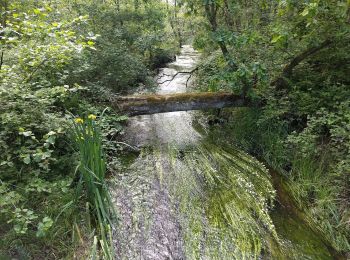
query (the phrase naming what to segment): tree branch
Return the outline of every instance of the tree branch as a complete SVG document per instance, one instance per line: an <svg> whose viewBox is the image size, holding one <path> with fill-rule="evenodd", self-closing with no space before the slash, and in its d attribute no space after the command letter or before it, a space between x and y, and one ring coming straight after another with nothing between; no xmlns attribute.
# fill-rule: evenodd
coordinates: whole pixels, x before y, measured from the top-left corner
<svg viewBox="0 0 350 260"><path fill-rule="evenodd" d="M192 74L190 74L186 81L186 88L188 88L188 83L192 76Z"/></svg>
<svg viewBox="0 0 350 260"><path fill-rule="evenodd" d="M277 87L275 88L278 89L283 89L287 88L288 84L286 80L287 79L291 77L293 73L293 69L297 66L304 60L318 52L323 49L327 47L333 43L331 40L327 39L318 46L312 47L304 51L291 60L291 62L285 66L280 77L279 77L270 84Z"/></svg>
<svg viewBox="0 0 350 260"><path fill-rule="evenodd" d="M217 21L217 14L218 6L214 3L216 2L213 2L205 4L205 11L208 19L211 26L211 30L213 33L217 33L218 24ZM237 64L235 63L230 54L224 41L222 39L220 40L216 40L216 41L219 46L224 57L224 58L229 66L235 72L238 68Z"/></svg>
<svg viewBox="0 0 350 260"><path fill-rule="evenodd" d="M47 60L48 59L44 59L30 74L24 81L26 83L27 83L32 79L34 75L39 69L42 65L44 65Z"/></svg>
<svg viewBox="0 0 350 260"><path fill-rule="evenodd" d="M157 84L164 84L164 83L173 81L177 75L182 74L190 74L190 75L189 79L192 75L192 73L196 71L197 69L198 71L198 67L194 68L193 70L189 71L183 71L177 72L173 75L171 79L168 79L161 82L157 82ZM189 80L188 78L186 82L186 86L187 88L187 84ZM168 76L170 75L162 74Z"/></svg>
<svg viewBox="0 0 350 260"><path fill-rule="evenodd" d="M284 69L283 71L283 75L288 76L290 76L291 75L294 68L298 65L304 60L310 56L327 47L332 43L332 41L327 39L327 40L322 43L318 46L314 47L311 48L306 50L299 55L294 58Z"/></svg>
<svg viewBox="0 0 350 260"><path fill-rule="evenodd" d="M0 64L0 71L1 71L3 63L4 55L4 51L1 51Z"/></svg>

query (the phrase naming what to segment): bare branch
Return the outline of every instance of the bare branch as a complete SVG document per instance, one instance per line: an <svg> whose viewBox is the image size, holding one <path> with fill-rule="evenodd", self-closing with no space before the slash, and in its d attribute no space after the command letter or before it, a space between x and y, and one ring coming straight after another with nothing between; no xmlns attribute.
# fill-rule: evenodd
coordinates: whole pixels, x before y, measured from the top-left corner
<svg viewBox="0 0 350 260"><path fill-rule="evenodd" d="M192 76L192 74L190 74L186 81L186 88L188 88L188 83Z"/></svg>
<svg viewBox="0 0 350 260"><path fill-rule="evenodd" d="M164 83L173 81L177 75L182 74L190 74L189 78L191 78L193 71L194 73L197 69L198 71L198 67L194 68L193 70L189 71L181 71L174 74L171 79L168 79L161 82L156 82L159 84L164 84ZM189 80L190 79L187 79L186 84L186 88ZM165 76L169 76L171 75L167 75Z"/></svg>

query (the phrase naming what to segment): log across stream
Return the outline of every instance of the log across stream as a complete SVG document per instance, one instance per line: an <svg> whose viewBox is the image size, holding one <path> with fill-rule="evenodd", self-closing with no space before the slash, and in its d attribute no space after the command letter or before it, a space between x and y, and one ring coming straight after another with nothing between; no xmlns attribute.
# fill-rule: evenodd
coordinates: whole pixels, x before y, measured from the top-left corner
<svg viewBox="0 0 350 260"><path fill-rule="evenodd" d="M152 114L168 112L181 111L198 110L214 108L235 107L241 107L246 106L249 104L248 100L244 99L239 95L235 95L231 93L216 93L209 92L205 93L180 93L168 94L140 95L120 97L113 99L111 103L112 107L118 111L132 116L139 115Z"/></svg>
<svg viewBox="0 0 350 260"><path fill-rule="evenodd" d="M184 107L202 103L218 104L215 95L202 94L194 103L191 94L180 94L187 91L188 75L182 74L169 81L163 79L157 90L159 96L145 97L128 97L123 100L128 104L134 102L132 106L127 105L121 108L130 111L130 107L138 108L131 113L139 114L130 118L124 136L124 142L138 148L138 152L127 152L122 155L118 155L121 159L120 169L111 181L111 190L119 219L114 238L117 255L117 259L206 259L214 260L249 259L335 259L323 239L314 232L295 214L285 208L293 206L284 199L287 195L276 177L272 178L270 170L255 158L237 148L229 142L230 131L221 126L206 126L206 114L201 111L182 111ZM163 69L164 75L170 79L179 71L194 69L199 55L189 46L185 46L175 62ZM145 112L166 112L167 108L153 104L163 103L165 97L172 102L172 109L177 106L175 100L182 99L181 111L152 114ZM241 106L246 104L238 97L220 93L227 98L227 102ZM152 99L152 107L144 105L146 99Z"/></svg>

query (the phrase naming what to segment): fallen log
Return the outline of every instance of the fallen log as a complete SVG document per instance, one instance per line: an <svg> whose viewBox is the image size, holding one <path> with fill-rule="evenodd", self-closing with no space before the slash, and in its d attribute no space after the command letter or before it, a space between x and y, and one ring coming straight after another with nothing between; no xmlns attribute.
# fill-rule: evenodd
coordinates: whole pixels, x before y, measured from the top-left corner
<svg viewBox="0 0 350 260"><path fill-rule="evenodd" d="M179 111L198 110L213 108L236 107L240 107L247 106L249 102L241 96L230 93L216 93L209 92L205 93L189 93L167 94L161 95L157 94L151 95L127 96L114 98L111 102L111 106L119 112L127 114L131 116L169 112Z"/></svg>

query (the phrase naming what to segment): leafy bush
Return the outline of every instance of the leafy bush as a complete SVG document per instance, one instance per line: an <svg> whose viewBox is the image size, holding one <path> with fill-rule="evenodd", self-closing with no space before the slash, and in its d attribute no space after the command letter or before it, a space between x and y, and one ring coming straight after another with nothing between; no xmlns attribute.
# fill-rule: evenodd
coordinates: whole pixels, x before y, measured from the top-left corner
<svg viewBox="0 0 350 260"><path fill-rule="evenodd" d="M106 2L86 1L73 5L74 14L77 15L82 13L89 16L87 23L81 30L84 34L89 36L97 51L86 52L86 55L81 55L71 66L71 70L75 72L69 76L69 81L78 82L87 86L91 89L98 87L109 88L115 93L126 93L134 91L141 85L152 85L151 76L152 74L150 70L169 60L169 56L173 56L174 52L170 48L168 41L164 41L165 33L165 6L160 3L151 1L141 8L121 10L118 5ZM92 28L94 33L90 36Z"/></svg>
<svg viewBox="0 0 350 260"><path fill-rule="evenodd" d="M77 198L74 176L79 159L79 154L74 148L69 133L71 126L71 113L84 115L90 113L99 114L101 109L98 103L105 100L116 92L126 92L133 87L149 82L151 57L159 57L152 52L167 45L156 35L164 29L164 7L153 2L145 11L126 12L121 16L112 3L89 1L70 3L63 1L37 1L3 0L0 9L0 151L0 228L2 238L0 242L0 258L4 255L34 258L57 258L86 257L86 247L93 245L98 253L100 246L108 256L109 241L101 242L91 237L91 219L97 218L100 224L106 222L107 205L95 200L100 195L106 199L106 188L91 181L91 186L97 186L98 194L94 197L89 196L89 207L85 205L87 198L83 193ZM107 162L102 161L101 171L97 171L88 161L81 160L90 170L105 174L107 164L109 173L117 163L115 153L121 148L113 139L122 129L120 122L127 118L110 113L100 122L103 133L94 144L104 145L107 155ZM110 230L103 224L98 227L99 239L106 239ZM155 20L157 26L149 27Z"/></svg>
<svg viewBox="0 0 350 260"><path fill-rule="evenodd" d="M29 258L35 256L41 258L43 253L37 249L44 246L50 248L60 256L66 255L69 241L67 230L71 229L72 222L66 221L74 218L66 206L74 196L74 190L70 187L75 166L74 151L70 145L66 133L68 125L65 116L65 103L77 95L81 88L77 85L65 85L66 65L88 45L84 38L79 36L71 29L85 22L84 16L70 21L56 20L56 14L48 5L41 8L26 5L22 6L14 0L5 11L8 18L4 32L1 38L1 48L4 58L0 72L0 148L2 152L0 156L0 181L1 203L0 222L3 240L0 245L0 250L7 254L16 254L23 250ZM59 236L63 242L61 248L53 247L55 236Z"/></svg>

